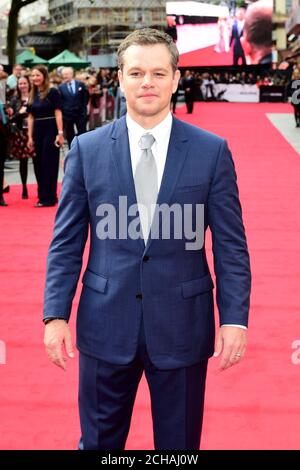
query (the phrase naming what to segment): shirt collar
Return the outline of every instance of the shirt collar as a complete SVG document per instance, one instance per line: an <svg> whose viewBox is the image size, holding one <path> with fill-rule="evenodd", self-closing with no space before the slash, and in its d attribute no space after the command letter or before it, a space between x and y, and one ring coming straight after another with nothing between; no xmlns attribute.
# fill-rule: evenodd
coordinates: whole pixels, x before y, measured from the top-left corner
<svg viewBox="0 0 300 470"><path fill-rule="evenodd" d="M164 142L166 138L169 138L171 132L172 122L172 116L170 111L167 116L161 122L151 129L145 129L141 126L133 119L132 119L128 113L126 115L126 120L128 131L131 137L139 141L142 136L147 133L151 133L155 139L156 143Z"/></svg>

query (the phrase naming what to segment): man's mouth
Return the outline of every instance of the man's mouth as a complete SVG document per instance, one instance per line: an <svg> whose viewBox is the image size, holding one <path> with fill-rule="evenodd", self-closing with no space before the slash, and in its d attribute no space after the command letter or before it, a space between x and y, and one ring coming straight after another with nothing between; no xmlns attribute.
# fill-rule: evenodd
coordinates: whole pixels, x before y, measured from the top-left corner
<svg viewBox="0 0 300 470"><path fill-rule="evenodd" d="M148 94L144 94L139 97L142 98L155 98L158 96L152 93L146 93Z"/></svg>

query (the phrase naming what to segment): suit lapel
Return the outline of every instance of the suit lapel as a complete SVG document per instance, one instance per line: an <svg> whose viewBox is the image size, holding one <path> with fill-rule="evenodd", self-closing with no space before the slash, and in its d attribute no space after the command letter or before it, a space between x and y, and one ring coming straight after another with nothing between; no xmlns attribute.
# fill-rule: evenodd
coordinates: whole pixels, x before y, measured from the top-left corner
<svg viewBox="0 0 300 470"><path fill-rule="evenodd" d="M120 190L120 195L127 197L127 204L128 208L133 205L137 204L132 167L128 135L126 120L125 116L115 122L112 134L112 146L111 155L118 178ZM143 250L145 247L144 239L138 238Z"/></svg>
<svg viewBox="0 0 300 470"><path fill-rule="evenodd" d="M165 165L162 179L157 201L158 204L169 203L171 197L175 187L186 157L187 145L188 140L184 132L182 124L178 119L173 118L173 122Z"/></svg>

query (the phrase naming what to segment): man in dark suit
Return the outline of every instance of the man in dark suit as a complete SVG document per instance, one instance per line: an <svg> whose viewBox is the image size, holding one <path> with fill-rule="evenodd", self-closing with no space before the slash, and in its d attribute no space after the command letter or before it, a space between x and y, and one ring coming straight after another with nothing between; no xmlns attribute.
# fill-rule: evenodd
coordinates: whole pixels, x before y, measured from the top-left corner
<svg viewBox="0 0 300 470"><path fill-rule="evenodd" d="M235 66L239 65L239 58L242 62L242 65L246 65L246 60L245 55L241 41L243 34L245 20L245 16L246 10L244 6L239 8L237 12L237 16L233 23L231 36L230 41L230 48L233 42L233 65Z"/></svg>
<svg viewBox="0 0 300 470"><path fill-rule="evenodd" d="M190 71L191 70L186 70L184 74L184 77L182 81L182 87L184 91L185 95L185 101L187 109L187 114L192 114L194 105L195 95L195 79Z"/></svg>
<svg viewBox="0 0 300 470"><path fill-rule="evenodd" d="M83 253L90 227L90 249L77 316L77 346L80 353L79 406L82 436L79 448L105 450L124 449L138 384L144 371L149 386L151 397L155 448L162 450L198 449L200 444L207 362L212 355L220 356L220 368L225 369L240 362L245 353L250 291L250 266L233 161L225 139L178 120L170 114L170 100L178 85L180 73L177 67L179 53L169 35L152 29L142 29L128 35L118 49L119 79L127 101L127 115L113 123L76 138L67 157L61 197L55 223L54 236L49 250L44 311L46 349L50 360L65 370L66 364L62 350L64 346L69 357L74 356L70 331L68 325L72 302L81 270ZM203 238L208 225L212 231L220 325L215 341L213 289L214 285L207 262Z"/></svg>
<svg viewBox="0 0 300 470"><path fill-rule="evenodd" d="M64 67L62 71L63 83L58 87L62 97L62 107L64 126L67 141L70 148L73 139L75 135L74 124L76 127L78 136L86 132L87 116L88 92L84 83L74 79L74 71L72 67Z"/></svg>

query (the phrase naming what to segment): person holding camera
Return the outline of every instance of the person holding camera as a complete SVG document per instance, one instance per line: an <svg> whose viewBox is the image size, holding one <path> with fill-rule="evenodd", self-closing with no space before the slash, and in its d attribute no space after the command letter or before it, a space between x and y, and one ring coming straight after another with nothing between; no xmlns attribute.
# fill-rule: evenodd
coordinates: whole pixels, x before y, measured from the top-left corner
<svg viewBox="0 0 300 470"><path fill-rule="evenodd" d="M36 154L36 172L38 187L38 201L35 207L43 207L54 206L57 202L57 182L59 166L59 153L60 148L64 143L61 98L60 94L56 88L50 88L48 69L42 65L38 65L33 68L31 75L32 83L32 87L29 100L28 113L28 146L30 149L34 146Z"/></svg>

